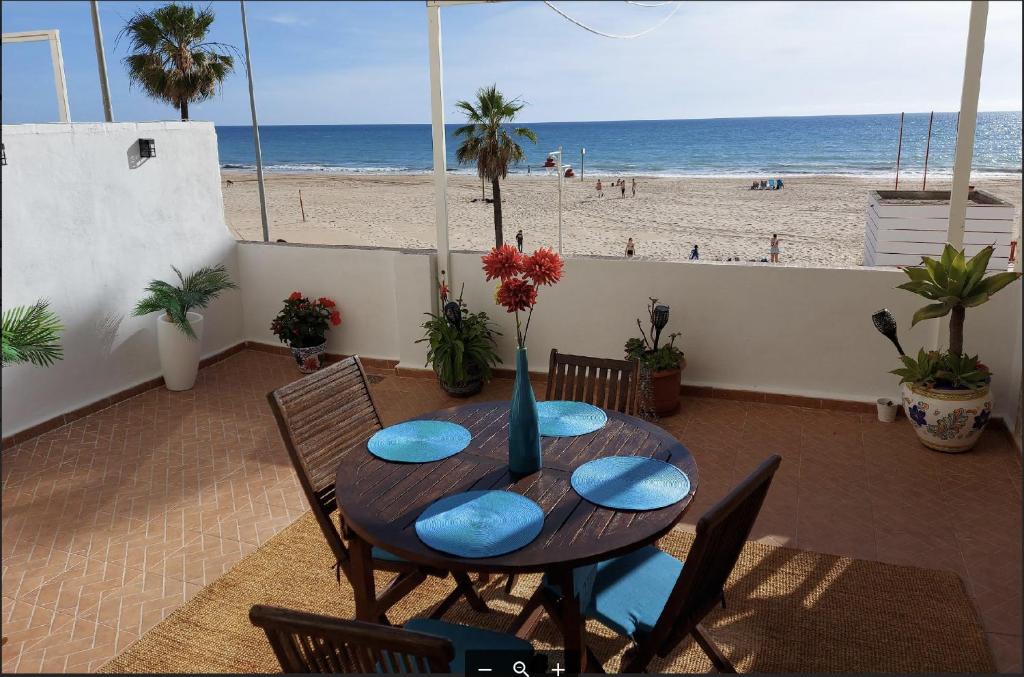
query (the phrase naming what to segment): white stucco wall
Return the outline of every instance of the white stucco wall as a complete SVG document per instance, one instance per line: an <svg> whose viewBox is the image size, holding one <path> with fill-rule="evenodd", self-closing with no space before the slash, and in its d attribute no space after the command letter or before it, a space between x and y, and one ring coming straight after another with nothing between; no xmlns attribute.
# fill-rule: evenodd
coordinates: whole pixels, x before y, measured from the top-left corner
<svg viewBox="0 0 1024 677"><path fill-rule="evenodd" d="M358 354L365 357L400 360L403 366L423 368L427 347L413 342L422 335L423 313L432 309L431 281L435 255L432 251L405 251L393 249L248 242L238 244L238 258L243 285L244 333L247 340L278 344L278 338L270 331L270 323L280 310L284 299L296 289L311 298L326 296L337 301L343 316L342 324L328 332L328 352L341 354Z"/></svg>
<svg viewBox="0 0 1024 677"><path fill-rule="evenodd" d="M224 221L215 130L211 123L164 122L92 124L6 125L1 129L9 165L2 167L2 267L4 309L46 297L67 326L63 339L65 359L49 369L21 366L3 368L3 432L5 436L160 375L156 349L155 315L136 319L129 313L151 278L173 280L172 264L186 272L203 265L225 263L238 281L234 242ZM241 341L241 298L237 292L227 292L204 313L206 317L202 354L212 354ZM158 157L140 160L136 143L139 138L155 138Z"/></svg>
<svg viewBox="0 0 1024 677"><path fill-rule="evenodd" d="M528 338L532 371L545 372L550 348L597 356L620 357L626 338L637 335L636 318L646 319L647 298L652 296L671 306L671 320L665 332L682 331L679 342L689 362L682 379L688 384L871 402L878 396L894 396L898 379L886 372L899 366L893 346L874 329L869 315L887 306L899 321L901 342L907 352L935 344L936 326L928 321L910 330L910 317L924 300L894 287L907 279L900 271L876 269L833 269L631 261L606 259L569 259L562 283L542 290ZM996 413L1012 422L1020 391L1020 285L1019 281L982 307L968 310L965 349L979 353L996 374ZM510 364L514 351L514 320L493 304L494 283L484 282L479 253L454 253L451 260L456 284L466 283L466 299L472 309L487 309L502 325L501 355Z"/></svg>

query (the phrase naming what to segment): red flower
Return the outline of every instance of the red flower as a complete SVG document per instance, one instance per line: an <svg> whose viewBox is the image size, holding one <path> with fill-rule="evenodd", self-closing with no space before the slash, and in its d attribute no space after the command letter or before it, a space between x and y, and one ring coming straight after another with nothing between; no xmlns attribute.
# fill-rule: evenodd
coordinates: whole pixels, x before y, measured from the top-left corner
<svg viewBox="0 0 1024 677"><path fill-rule="evenodd" d="M526 310L536 303L537 297L537 290L535 286L523 279L513 277L502 282L497 294L497 301L510 313L517 311Z"/></svg>
<svg viewBox="0 0 1024 677"><path fill-rule="evenodd" d="M341 323L341 315L339 311L336 310L331 312L330 317L330 321L332 325L336 326Z"/></svg>
<svg viewBox="0 0 1024 677"><path fill-rule="evenodd" d="M289 295L288 300L292 301L296 301L302 298L302 294L298 291L294 291Z"/></svg>
<svg viewBox="0 0 1024 677"><path fill-rule="evenodd" d="M319 297L318 301L320 305L326 308L332 308L336 306L336 303L332 300L328 298L324 297Z"/></svg>
<svg viewBox="0 0 1024 677"><path fill-rule="evenodd" d="M489 253L482 257L483 267L487 281L498 279L505 281L523 271L524 257L516 248L508 244L504 244L499 248L493 248Z"/></svg>
<svg viewBox="0 0 1024 677"><path fill-rule="evenodd" d="M439 286L439 293L442 301L447 301L448 296L450 292L450 290L446 282L442 281Z"/></svg>
<svg viewBox="0 0 1024 677"><path fill-rule="evenodd" d="M537 285L552 285L561 279L563 268L563 261L559 254L548 248L540 248L534 252L532 256L526 257L523 269L524 275Z"/></svg>

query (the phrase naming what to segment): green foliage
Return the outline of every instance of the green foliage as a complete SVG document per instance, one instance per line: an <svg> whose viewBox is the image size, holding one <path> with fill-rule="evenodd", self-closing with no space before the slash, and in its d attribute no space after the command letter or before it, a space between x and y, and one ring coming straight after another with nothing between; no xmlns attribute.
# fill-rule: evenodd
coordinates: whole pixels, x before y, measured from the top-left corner
<svg viewBox="0 0 1024 677"><path fill-rule="evenodd" d="M160 280L153 280L146 288L148 295L137 303L132 314L138 316L161 311L165 313L178 328L190 338L195 339L195 333L187 319L187 313L194 308L203 309L224 290L238 287L232 282L224 265L199 268L185 278L177 267L171 266L180 281L179 287Z"/></svg>
<svg viewBox="0 0 1024 677"><path fill-rule="evenodd" d="M139 10L129 19L118 35L118 40L127 36L130 54L123 59L131 85L139 85L150 97L170 103L181 112L181 119L188 120L188 103L202 101L211 97L234 68L234 57L224 51L237 51L233 46L207 41L207 34L214 20L214 13L209 6L198 11L190 5L181 5L173 2L148 12Z"/></svg>
<svg viewBox="0 0 1024 677"><path fill-rule="evenodd" d="M985 365L979 362L978 357L956 354L951 352L927 351L920 349L916 359L909 356L901 356L903 367L889 372L901 377L900 383L912 383L928 387L955 389L978 389L989 383L992 374Z"/></svg>
<svg viewBox="0 0 1024 677"><path fill-rule="evenodd" d="M467 124L454 130L455 137L464 137L456 152L456 159L461 164L476 162L479 176L485 180L506 179L509 165L521 162L525 156L522 148L513 137L524 138L536 143L536 134L527 127L516 127L509 130L505 125L512 122L525 103L517 99L506 100L503 94L496 89L496 84L478 90L476 101L458 101L455 106L466 114Z"/></svg>
<svg viewBox="0 0 1024 677"><path fill-rule="evenodd" d="M47 301L39 300L31 306L19 306L4 311L2 319L2 366L24 363L30 363L37 366L48 366L63 358L63 351L59 341L63 326L58 316L50 309Z"/></svg>
<svg viewBox="0 0 1024 677"><path fill-rule="evenodd" d="M312 301L296 290L284 302L284 306L272 322L271 329L281 342L294 347L310 347L322 344L331 325L338 326L341 322L341 315L332 299L324 297Z"/></svg>
<svg viewBox="0 0 1024 677"><path fill-rule="evenodd" d="M998 273L985 277L986 268L994 250L992 246L987 246L968 261L963 250L958 251L947 243L940 259L936 260L929 257L922 257L923 267L903 268L910 280L897 288L910 291L934 302L919 309L913 316L912 326L923 320L945 316L957 306L975 307L987 302L992 295L1020 277L1020 273L1014 272Z"/></svg>
<svg viewBox="0 0 1024 677"><path fill-rule="evenodd" d="M642 365L655 372L675 369L679 368L684 353L674 345L675 339L682 334L677 332L669 335L669 343L660 346L655 350L650 349L645 339L633 337L628 340L625 345L625 352L627 359L638 359Z"/></svg>
<svg viewBox="0 0 1024 677"><path fill-rule="evenodd" d="M501 362L496 351L495 336L500 335L485 312L471 313L460 298L461 321L458 327L447 321L443 314L426 313L430 318L422 324L426 334L416 342L429 342L427 364L432 365L440 380L449 386L461 386L480 377L485 382L490 380L493 366Z"/></svg>

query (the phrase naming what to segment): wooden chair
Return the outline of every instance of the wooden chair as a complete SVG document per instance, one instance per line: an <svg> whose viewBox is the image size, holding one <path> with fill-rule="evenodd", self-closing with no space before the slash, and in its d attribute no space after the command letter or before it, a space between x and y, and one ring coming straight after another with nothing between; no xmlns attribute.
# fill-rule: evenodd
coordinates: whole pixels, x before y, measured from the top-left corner
<svg viewBox="0 0 1024 677"><path fill-rule="evenodd" d="M621 673L641 673L656 655L665 657L690 634L720 672L735 672L735 668L710 639L700 622L718 603L725 604L724 588L755 522L781 458L774 454L698 520L695 539L683 565L681 561L652 545L619 557L575 570L576 588L589 591L579 601L582 614L633 640L634 645L623 657ZM528 634L539 618L542 607L553 617L560 601L558 589L545 580L514 623L520 637Z"/></svg>
<svg viewBox="0 0 1024 677"><path fill-rule="evenodd" d="M302 488L323 535L336 557L336 575L339 581L342 573L350 578L350 555L343 536L345 530L339 514L337 524L332 517L337 508L335 493L336 472L341 458L352 451L363 453L368 439L383 426L361 362L354 356L331 365L268 394L268 399ZM428 569L407 561L375 546L372 551L374 569L393 572L397 574L376 601L380 622L388 623L386 611L425 580L428 575L443 577L448 573L442 570ZM474 589L467 573L454 574L457 587L434 611L438 618L463 594L475 610L484 612L489 609Z"/></svg>
<svg viewBox="0 0 1024 677"><path fill-rule="evenodd" d="M631 415L635 414L638 406L639 362L635 360L621 360L597 358L559 353L557 349L552 349L550 359L545 400L569 400L589 403L599 407L615 410Z"/></svg>
<svg viewBox="0 0 1024 677"><path fill-rule="evenodd" d="M318 673L404 674L419 673L464 673L466 650L497 650L522 652L525 660L532 655L533 649L529 642L501 633L428 619L413 619L403 629L258 605L251 608L249 616L252 624L263 629L285 674Z"/></svg>

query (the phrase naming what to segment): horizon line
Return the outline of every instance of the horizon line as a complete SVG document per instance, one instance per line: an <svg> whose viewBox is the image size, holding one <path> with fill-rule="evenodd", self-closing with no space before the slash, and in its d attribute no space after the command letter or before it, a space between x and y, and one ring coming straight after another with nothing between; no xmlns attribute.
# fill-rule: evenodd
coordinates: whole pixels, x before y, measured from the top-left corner
<svg viewBox="0 0 1024 677"><path fill-rule="evenodd" d="M527 120L515 121L524 124L567 124L590 123L705 121L730 120L749 120L799 118L877 117L904 114L908 115L947 114L955 114L960 111L909 111L877 113L841 114L770 115L728 116L720 116L700 118L651 118L587 120ZM429 122L359 122L337 123L260 123L259 127L282 126L367 126L373 125L388 126L429 126L433 123ZM988 113L1020 113L1024 111L1018 110L979 110L977 114ZM228 127L252 127L251 123L247 124L222 124L214 122L215 126ZM446 122L445 124L463 124L463 122Z"/></svg>

